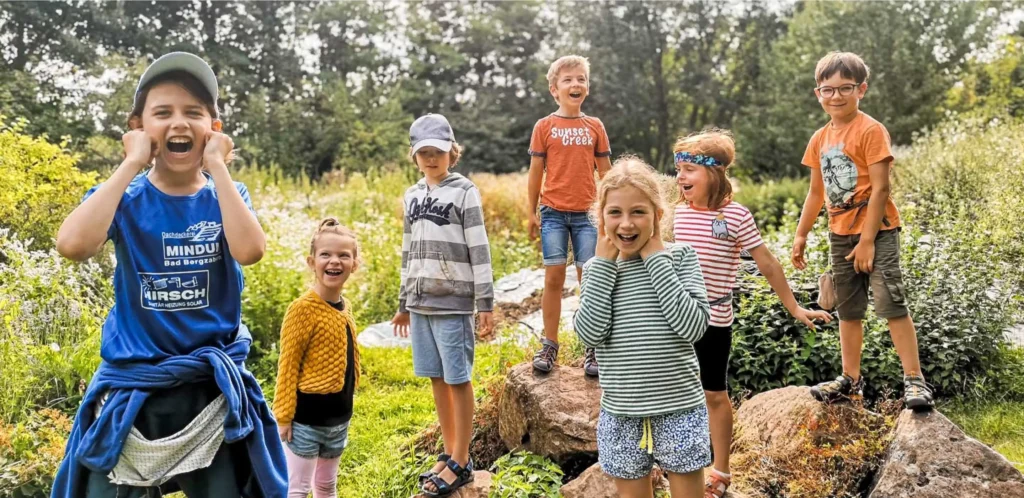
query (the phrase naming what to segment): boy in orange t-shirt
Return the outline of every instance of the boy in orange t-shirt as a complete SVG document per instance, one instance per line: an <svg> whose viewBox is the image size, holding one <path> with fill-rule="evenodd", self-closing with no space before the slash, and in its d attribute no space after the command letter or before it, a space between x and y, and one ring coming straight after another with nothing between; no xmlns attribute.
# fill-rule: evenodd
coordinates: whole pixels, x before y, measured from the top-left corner
<svg viewBox="0 0 1024 498"><path fill-rule="evenodd" d="M561 314L561 292L566 277L567 247L571 239L579 279L584 263L594 256L598 231L588 217L588 212L596 198L595 167L601 178L610 168L610 144L603 124L598 118L582 114L581 106L589 91L589 63L586 58L571 55L562 57L551 64L547 74L550 92L559 106L557 111L539 120L534 127L529 150L531 160L529 174L530 236L536 238L539 228L545 272L545 286L542 301L544 332L541 349L535 355L532 366L539 371L548 372L557 364L559 319ZM598 376L597 358L593 349L586 349L584 368L587 375Z"/></svg>
<svg viewBox="0 0 1024 498"><path fill-rule="evenodd" d="M832 120L812 136L801 163L812 169L810 188L804 204L792 252L792 263L799 269L807 268L804 253L807 235L813 226L824 201L828 201L830 251L839 320L843 373L836 379L813 386L811 393L820 401L862 397L864 385L860 370L864 318L868 302L868 288L872 291L876 315L888 321L892 339L904 369L905 405L914 410L927 410L933 407L933 396L921 373L915 328L906 305L907 298L899 260L899 233L902 221L890 195L890 174L893 160L888 132L882 124L859 110L859 102L866 94L869 69L860 57L851 53L831 52L818 62L815 73L817 98Z"/></svg>

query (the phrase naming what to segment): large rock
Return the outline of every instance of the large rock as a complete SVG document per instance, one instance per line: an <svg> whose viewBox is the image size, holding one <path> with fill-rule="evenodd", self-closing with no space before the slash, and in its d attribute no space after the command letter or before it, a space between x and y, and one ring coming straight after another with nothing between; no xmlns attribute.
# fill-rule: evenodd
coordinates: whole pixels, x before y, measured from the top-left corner
<svg viewBox="0 0 1024 498"><path fill-rule="evenodd" d="M613 479L602 471L599 464L594 464L579 476L559 489L564 498L618 498L614 484ZM663 473L659 469L655 468L650 477L654 483L654 490L669 490L669 484ZM723 498L748 498L748 496L730 489Z"/></svg>
<svg viewBox="0 0 1024 498"><path fill-rule="evenodd" d="M474 471L474 481L458 490L450 496L454 498L488 498L492 485L493 476L490 472L484 471ZM413 496L413 498L430 498L425 494L421 493Z"/></svg>
<svg viewBox="0 0 1024 498"><path fill-rule="evenodd" d="M411 347L411 337L402 338L394 335L392 323L388 322L383 322L364 328L357 337L358 344L362 347Z"/></svg>
<svg viewBox="0 0 1024 498"><path fill-rule="evenodd" d="M597 380L586 378L581 368L557 367L548 374L535 373L530 363L523 363L512 368L508 374L500 402L498 426L500 436L510 451L524 449L562 463L584 454L597 455L596 430L600 407L601 390Z"/></svg>
<svg viewBox="0 0 1024 498"><path fill-rule="evenodd" d="M876 476L870 498L944 498L977 497L1024 497L1024 477L1002 456L982 443L965 435L963 431L937 411L917 415L909 410L900 414L886 459Z"/></svg>
<svg viewBox="0 0 1024 498"><path fill-rule="evenodd" d="M561 300L560 331L574 332L574 327L572 322L573 316L579 307L579 296L573 294ZM530 334L538 338L542 337L544 331L543 314L543 310L539 310L520 319L518 329L525 334Z"/></svg>
<svg viewBox="0 0 1024 498"><path fill-rule="evenodd" d="M869 432L882 427L885 419L879 415L847 403L838 403L828 406L817 401L811 396L809 388L804 386L792 386L761 393L744 402L737 411L733 442L733 453L754 450L769 449L776 454L793 455L802 453L810 446L819 446L832 440L831 424L824 423L829 416L838 418L844 428L853 429Z"/></svg>
<svg viewBox="0 0 1024 498"><path fill-rule="evenodd" d="M494 283L494 298L496 304L519 304L544 289L544 279L545 271L543 268L534 270L528 268L506 276ZM576 270L575 265L566 268L566 276L562 294L574 291L578 286Z"/></svg>

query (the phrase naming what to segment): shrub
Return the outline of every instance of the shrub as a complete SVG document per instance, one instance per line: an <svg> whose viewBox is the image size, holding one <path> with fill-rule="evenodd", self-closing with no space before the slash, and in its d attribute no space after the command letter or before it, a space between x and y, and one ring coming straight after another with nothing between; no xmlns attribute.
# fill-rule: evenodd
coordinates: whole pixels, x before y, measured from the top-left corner
<svg viewBox="0 0 1024 498"><path fill-rule="evenodd" d="M0 496L9 496L13 498L47 498L58 467L63 458L66 440L71 430L71 419L59 411L50 408L32 412L25 422L13 425L0 421Z"/></svg>
<svg viewBox="0 0 1024 498"><path fill-rule="evenodd" d="M8 228L23 240L34 240L33 247L46 248L52 246L52 239L66 214L81 201L82 196L89 188L97 183L95 173L82 173L76 168L77 157L66 153L67 141L63 140L57 144L49 143L45 137L30 137L23 133L28 122L22 119L9 126L5 121L4 115L0 115L0 176L3 180L0 184L0 228Z"/></svg>
<svg viewBox="0 0 1024 498"><path fill-rule="evenodd" d="M494 463L492 470L495 474L490 497L495 498L560 497L559 490L562 484L562 470L552 461L544 457L523 451L505 455Z"/></svg>

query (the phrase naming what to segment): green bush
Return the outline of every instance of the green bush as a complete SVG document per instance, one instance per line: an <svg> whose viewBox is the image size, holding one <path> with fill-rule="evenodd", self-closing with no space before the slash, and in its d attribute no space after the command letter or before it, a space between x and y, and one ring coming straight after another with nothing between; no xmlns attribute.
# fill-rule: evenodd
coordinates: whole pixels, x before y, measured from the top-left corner
<svg viewBox="0 0 1024 498"><path fill-rule="evenodd" d="M33 239L32 246L43 248L52 247L52 239L66 214L79 203L86 190L97 183L95 173L82 173L76 168L77 157L66 153L67 142L63 141L58 144L49 143L45 137L31 137L23 134L28 121L20 120L11 125L6 124L4 116L0 114L0 176L3 180L0 184L0 227L12 230L22 240Z"/></svg>
<svg viewBox="0 0 1024 498"><path fill-rule="evenodd" d="M547 458L524 451L505 455L494 463L492 470L495 474L489 498L521 498L544 497L559 497L563 473L559 466Z"/></svg>
<svg viewBox="0 0 1024 498"><path fill-rule="evenodd" d="M750 210L759 229L764 232L769 232L777 228L780 224L789 223L793 220L789 213L798 213L808 192L808 178L784 178L777 180L769 180L756 183L749 180L743 180L739 182L734 194L734 200Z"/></svg>
<svg viewBox="0 0 1024 498"><path fill-rule="evenodd" d="M0 496L15 498L48 498L58 466L63 458L65 442L71 430L71 419L59 411L50 408L37 411L33 411L25 421L16 425L8 424L0 421Z"/></svg>

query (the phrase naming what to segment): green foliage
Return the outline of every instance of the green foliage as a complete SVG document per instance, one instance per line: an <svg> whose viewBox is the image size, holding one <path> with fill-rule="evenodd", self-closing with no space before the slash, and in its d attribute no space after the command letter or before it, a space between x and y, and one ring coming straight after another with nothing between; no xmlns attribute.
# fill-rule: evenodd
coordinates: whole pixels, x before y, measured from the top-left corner
<svg viewBox="0 0 1024 498"><path fill-rule="evenodd" d="M33 247L47 248L52 246L52 239L67 212L79 203L86 190L97 183L95 174L80 172L76 167L77 158L66 152L67 140L62 141L58 144L49 143L45 137L31 137L24 133L28 121L20 120L11 125L6 124L4 116L0 115L0 178L4 178L0 185L0 228L10 229L22 239L34 239Z"/></svg>
<svg viewBox="0 0 1024 498"><path fill-rule="evenodd" d="M527 452L522 451L505 455L494 463L492 470L495 474L492 489L488 498L521 498L544 497L559 497L563 473L559 466L547 458Z"/></svg>
<svg viewBox="0 0 1024 498"><path fill-rule="evenodd" d="M794 213L798 213L808 190L808 180L799 178L785 178L778 180L768 180L757 182L742 179L734 194L734 200L750 210L757 226L762 232L771 231L783 223L788 223L792 218Z"/></svg>
<svg viewBox="0 0 1024 498"><path fill-rule="evenodd" d="M47 498L57 469L64 455L65 442L71 430L72 420L66 415L57 410L43 409L31 412L24 421L17 424L9 424L0 420L0 496L15 498Z"/></svg>
<svg viewBox="0 0 1024 498"><path fill-rule="evenodd" d="M975 60L968 63L959 83L947 92L946 107L965 118L979 118L985 120L1015 118L1024 117L1024 45L1024 37L1012 36L1000 40L1000 45L993 60L985 62Z"/></svg>

